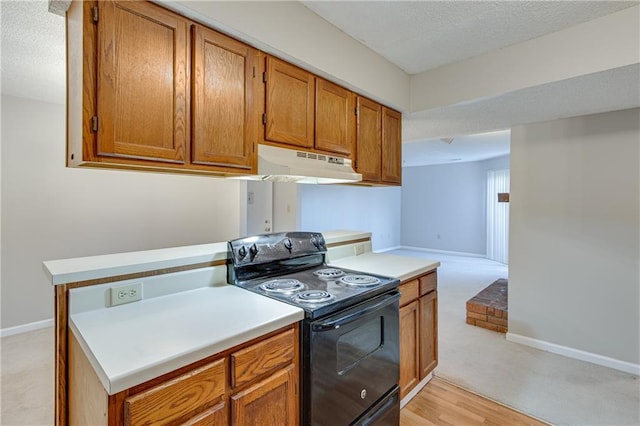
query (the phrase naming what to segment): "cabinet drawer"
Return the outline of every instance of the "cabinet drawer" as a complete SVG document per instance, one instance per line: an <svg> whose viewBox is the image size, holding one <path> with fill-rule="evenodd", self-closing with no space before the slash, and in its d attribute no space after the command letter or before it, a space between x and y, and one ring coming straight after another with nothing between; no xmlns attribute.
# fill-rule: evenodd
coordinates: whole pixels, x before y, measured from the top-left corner
<svg viewBox="0 0 640 426"><path fill-rule="evenodd" d="M124 406L125 425L165 424L183 419L190 414L214 405L220 401L225 392L225 364L223 358L179 377L130 397L126 398Z"/></svg>
<svg viewBox="0 0 640 426"><path fill-rule="evenodd" d="M231 384L234 388L247 383L259 377L293 362L295 354L295 340L294 330L290 329L282 333L257 343L251 346L236 352L231 355Z"/></svg>
<svg viewBox="0 0 640 426"><path fill-rule="evenodd" d="M424 295L437 288L437 272L433 271L419 278L420 284L420 296Z"/></svg>
<svg viewBox="0 0 640 426"><path fill-rule="evenodd" d="M418 279L416 279L411 281L404 283L399 286L399 291L401 292L400 307L405 305L413 300L417 299L419 295L419 283Z"/></svg>

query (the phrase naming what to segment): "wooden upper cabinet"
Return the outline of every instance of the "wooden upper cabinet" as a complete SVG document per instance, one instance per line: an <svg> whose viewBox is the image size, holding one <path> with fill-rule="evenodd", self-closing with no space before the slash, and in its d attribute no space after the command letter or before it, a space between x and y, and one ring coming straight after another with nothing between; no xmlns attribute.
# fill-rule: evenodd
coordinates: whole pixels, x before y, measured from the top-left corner
<svg viewBox="0 0 640 426"><path fill-rule="evenodd" d="M315 140L315 149L330 152L351 158L355 147L355 96L353 92L320 78L316 78Z"/></svg>
<svg viewBox="0 0 640 426"><path fill-rule="evenodd" d="M273 57L266 56L266 94L265 111L266 115L264 137L264 141L284 144L306 148L312 148L314 144L314 109L315 99L314 76L308 72Z"/></svg>
<svg viewBox="0 0 640 426"><path fill-rule="evenodd" d="M381 120L382 108L380 104L358 96L357 101L357 140L356 171L362 175L364 181L379 182L381 175L381 145L382 141L381 126Z"/></svg>
<svg viewBox="0 0 640 426"><path fill-rule="evenodd" d="M381 181L388 183L395 183L400 184L402 172L401 157L401 113L387 108L383 106L382 115L382 152L381 156L382 164L382 168Z"/></svg>
<svg viewBox="0 0 640 426"><path fill-rule="evenodd" d="M254 86L256 78L256 70L259 52L251 47L212 30L197 25L193 27L192 116L192 147L191 154L193 163L243 169L251 169L253 161L253 145L256 141L258 124L254 106Z"/></svg>
<svg viewBox="0 0 640 426"><path fill-rule="evenodd" d="M126 1L122 2L102 1L97 3L99 15L98 27L97 124L97 155L181 163L185 162L185 146L187 138L187 95L188 25L185 19L151 3Z"/></svg>
<svg viewBox="0 0 640 426"><path fill-rule="evenodd" d="M365 98L357 97L357 133L356 144L357 148L356 163L356 170L363 175L363 182L378 184L400 184L402 171L401 158L401 113L397 112Z"/></svg>

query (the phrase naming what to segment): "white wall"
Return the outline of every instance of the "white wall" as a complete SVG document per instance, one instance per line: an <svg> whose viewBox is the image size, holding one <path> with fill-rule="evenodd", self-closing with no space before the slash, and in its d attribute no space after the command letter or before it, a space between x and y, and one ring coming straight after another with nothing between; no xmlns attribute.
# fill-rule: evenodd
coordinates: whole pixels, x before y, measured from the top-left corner
<svg viewBox="0 0 640 426"><path fill-rule="evenodd" d="M245 219L241 205L247 192L243 182L204 177L106 170L65 168L65 106L2 96L1 259L1 327L6 328L51 318L53 314L53 290L42 269L42 261L46 260L222 241L240 236Z"/></svg>
<svg viewBox="0 0 640 426"><path fill-rule="evenodd" d="M300 221L300 212L298 200L298 196L300 184L285 182L273 182L273 232L282 232L298 230Z"/></svg>
<svg viewBox="0 0 640 426"><path fill-rule="evenodd" d="M640 108L521 126L512 129L511 162L509 304L509 333L591 353L638 365L640 359Z"/></svg>
<svg viewBox="0 0 640 426"><path fill-rule="evenodd" d="M350 230L372 232L372 250L379 250L399 246L400 242L400 223L401 187L364 187L333 185L299 185L300 229L307 231Z"/></svg>
<svg viewBox="0 0 640 426"><path fill-rule="evenodd" d="M266 52L277 56L308 70L385 104L403 111L408 110L410 102L410 76L395 65L329 23L297 1L202 1L180 0L157 0L157 2L195 20L202 22L242 40Z"/></svg>
<svg viewBox="0 0 640 426"><path fill-rule="evenodd" d="M486 247L486 171L494 169L509 169L509 155L493 159L473 162L415 167L407 167L403 168L401 242L403 246L485 255Z"/></svg>

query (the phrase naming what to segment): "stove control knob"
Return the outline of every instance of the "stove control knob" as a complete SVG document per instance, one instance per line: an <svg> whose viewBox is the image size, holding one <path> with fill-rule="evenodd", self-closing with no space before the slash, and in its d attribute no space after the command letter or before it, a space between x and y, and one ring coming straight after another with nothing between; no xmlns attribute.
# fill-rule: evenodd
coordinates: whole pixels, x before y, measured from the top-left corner
<svg viewBox="0 0 640 426"><path fill-rule="evenodd" d="M362 389L360 393L360 395L361 399L365 399L367 394L367 393L366 389Z"/></svg>
<svg viewBox="0 0 640 426"><path fill-rule="evenodd" d="M293 246L292 242L288 237L284 242L284 247L291 253Z"/></svg>
<svg viewBox="0 0 640 426"><path fill-rule="evenodd" d="M313 237L312 235L310 240L313 245L317 248L320 249L320 242L315 235Z"/></svg>
<svg viewBox="0 0 640 426"><path fill-rule="evenodd" d="M254 243L250 248L249 250L252 256L256 256L258 252L258 248L256 244Z"/></svg>
<svg viewBox="0 0 640 426"><path fill-rule="evenodd" d="M242 245L238 251L238 254L241 259L245 257L247 253L247 251L245 247L243 246Z"/></svg>

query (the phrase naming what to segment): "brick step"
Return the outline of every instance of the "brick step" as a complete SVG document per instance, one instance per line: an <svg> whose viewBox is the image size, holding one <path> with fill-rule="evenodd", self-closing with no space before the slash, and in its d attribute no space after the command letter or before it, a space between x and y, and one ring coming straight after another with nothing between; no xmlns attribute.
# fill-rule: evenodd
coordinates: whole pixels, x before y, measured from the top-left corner
<svg viewBox="0 0 640 426"><path fill-rule="evenodd" d="M508 288L508 283L507 279L498 279L480 292L475 296L466 302L466 323L472 325L499 332L504 333L508 332L508 308L507 304Z"/></svg>

